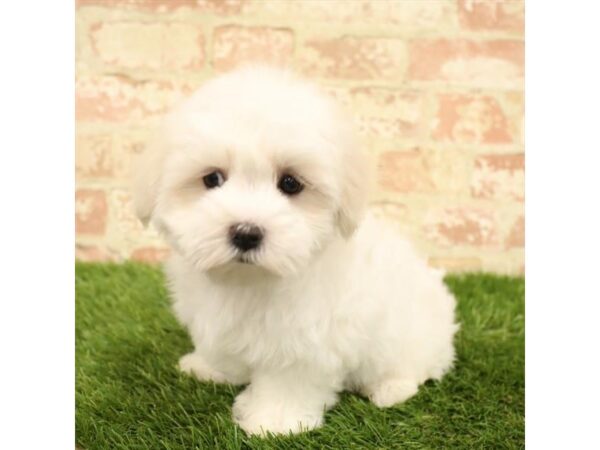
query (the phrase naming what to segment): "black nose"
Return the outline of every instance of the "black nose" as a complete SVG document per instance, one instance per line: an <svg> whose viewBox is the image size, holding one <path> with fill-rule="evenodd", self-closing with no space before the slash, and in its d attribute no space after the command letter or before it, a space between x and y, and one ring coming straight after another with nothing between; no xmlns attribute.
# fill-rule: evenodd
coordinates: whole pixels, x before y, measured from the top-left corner
<svg viewBox="0 0 600 450"><path fill-rule="evenodd" d="M235 247L243 252L253 249L259 246L263 238L263 233L261 229L253 224L243 223L230 226L229 233L230 241Z"/></svg>

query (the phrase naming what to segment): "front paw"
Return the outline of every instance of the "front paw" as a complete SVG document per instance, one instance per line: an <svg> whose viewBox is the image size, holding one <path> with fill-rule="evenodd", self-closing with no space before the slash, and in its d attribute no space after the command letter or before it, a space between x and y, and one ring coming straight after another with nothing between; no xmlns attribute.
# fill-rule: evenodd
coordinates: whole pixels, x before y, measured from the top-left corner
<svg viewBox="0 0 600 450"><path fill-rule="evenodd" d="M249 435L265 436L269 433L276 434L284 434L305 432L321 426L323 419L323 410L306 408L301 405L296 405L276 395L271 398L264 392L260 395L253 396L251 386L250 386L236 397L233 407L233 417L236 423Z"/></svg>
<svg viewBox="0 0 600 450"><path fill-rule="evenodd" d="M188 353L179 359L178 367L180 371L186 374L195 376L200 381L211 381L217 383L223 383L227 381L223 374L213 369L206 363L202 357L194 353Z"/></svg>
<svg viewBox="0 0 600 450"><path fill-rule="evenodd" d="M367 395L370 400L377 406L381 408L387 408L404 402L416 394L418 390L418 383L412 380L402 379L386 379L371 384L363 389L363 393Z"/></svg>

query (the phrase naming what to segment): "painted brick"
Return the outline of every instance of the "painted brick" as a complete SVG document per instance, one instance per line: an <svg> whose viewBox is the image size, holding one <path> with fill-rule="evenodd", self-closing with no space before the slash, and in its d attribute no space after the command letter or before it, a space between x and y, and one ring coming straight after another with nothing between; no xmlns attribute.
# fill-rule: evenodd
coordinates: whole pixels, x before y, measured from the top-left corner
<svg viewBox="0 0 600 450"><path fill-rule="evenodd" d="M292 17L300 23L314 22L321 23L352 24L391 24L401 26L403 31L409 30L434 30L444 27L452 27L454 23L454 9L451 1L408 1L328 0L324 1L306 0L294 0L292 1L250 1L244 7L244 13L250 16L267 17L273 21L285 19Z"/></svg>
<svg viewBox="0 0 600 450"><path fill-rule="evenodd" d="M459 17L461 26L469 30L483 31L484 30L502 30L520 33L522 34L524 30L524 12L525 8L524 1L518 0L459 0L458 5Z"/></svg>
<svg viewBox="0 0 600 450"><path fill-rule="evenodd" d="M175 11L181 8L193 9L195 13L211 13L220 15L240 13L244 4L249 0L77 0L77 7L88 6L100 6L110 8L116 8L128 10L135 10L157 12L161 13Z"/></svg>
<svg viewBox="0 0 600 450"><path fill-rule="evenodd" d="M198 26L180 23L147 23L125 22L96 23L91 29L91 36L93 48L100 59L107 64L123 68L145 68L157 70L192 69L200 69L204 62L204 41L203 34Z"/></svg>
<svg viewBox="0 0 600 450"><path fill-rule="evenodd" d="M332 98L336 103L336 104L345 108L346 108L350 114L354 109L353 103L353 99L350 93L350 89L346 87L335 84L321 84L320 87L321 91Z"/></svg>
<svg viewBox="0 0 600 450"><path fill-rule="evenodd" d="M219 15L229 15L243 12L243 8L252 0L195 0L195 11L203 13L211 13Z"/></svg>
<svg viewBox="0 0 600 450"><path fill-rule="evenodd" d="M481 259L476 257L431 257L428 261L430 266L453 272L457 272L480 271L482 267Z"/></svg>
<svg viewBox="0 0 600 450"><path fill-rule="evenodd" d="M510 231L506 240L506 248L525 247L525 220L524 216L520 216L514 223Z"/></svg>
<svg viewBox="0 0 600 450"><path fill-rule="evenodd" d="M364 136L392 139L423 137L426 129L426 115L424 95L418 92L401 89L370 87L349 88L337 86L325 86L324 91L333 97L338 104L342 105L354 116L358 133Z"/></svg>
<svg viewBox="0 0 600 450"><path fill-rule="evenodd" d="M399 89L372 87L357 87L349 90L349 94L352 100L352 104L355 109L359 111L367 111L383 115L394 117L401 117L408 122L417 123L423 117L424 101L424 95L419 92Z"/></svg>
<svg viewBox="0 0 600 450"><path fill-rule="evenodd" d="M433 192L435 189L434 181L424 159L420 152L387 152L382 154L379 159L378 169L380 184L385 190L397 192Z"/></svg>
<svg viewBox="0 0 600 450"><path fill-rule="evenodd" d="M113 189L109 194L109 201L111 212L112 227L111 232L125 237L134 235L144 232L144 227L137 217L134 212L133 199L131 192L124 189Z"/></svg>
<svg viewBox="0 0 600 450"><path fill-rule="evenodd" d="M508 118L510 132L514 139L523 146L525 145L524 134L525 125L524 121L525 117L525 97L523 91L509 91L504 94L502 98L503 100L503 109L506 113Z"/></svg>
<svg viewBox="0 0 600 450"><path fill-rule="evenodd" d="M524 154L494 154L480 156L475 161L475 167L471 183L471 193L474 197L492 199L508 199L520 201L524 201Z"/></svg>
<svg viewBox="0 0 600 450"><path fill-rule="evenodd" d="M487 41L438 39L436 40L415 40L410 43L409 48L410 61L408 72L411 79L421 81L444 81L470 85L474 87L523 88L524 66L524 45L522 41L514 40L499 40Z"/></svg>
<svg viewBox="0 0 600 450"><path fill-rule="evenodd" d="M388 200L384 201L375 201L370 204L370 211L377 217L386 219L398 223L405 223L409 217L409 207L405 204L396 200Z"/></svg>
<svg viewBox="0 0 600 450"><path fill-rule="evenodd" d="M192 91L195 86L171 81L139 81L123 76L79 76L76 81L76 117L78 121L103 121L110 122L137 121L162 115L178 100Z"/></svg>
<svg viewBox="0 0 600 450"><path fill-rule="evenodd" d="M196 4L196 0L76 0L77 7L95 6L115 9L138 10L151 10L157 12L170 12L182 7L191 7Z"/></svg>
<svg viewBox="0 0 600 450"><path fill-rule="evenodd" d="M496 219L493 213L479 209L464 207L454 207L438 210L434 210L427 214L424 224L424 232L428 240L443 247L449 247L458 245L471 246L497 246L498 242L498 235Z"/></svg>
<svg viewBox="0 0 600 450"><path fill-rule="evenodd" d="M443 192L448 193L460 193L467 190L465 181L468 177L470 160L465 153L453 151L434 151L415 149L410 151L394 151L384 152L380 155L378 167L379 183L382 189L389 192L408 193L412 192L425 193Z"/></svg>
<svg viewBox="0 0 600 450"><path fill-rule="evenodd" d="M140 153L146 148L147 138L143 136L115 133L87 133L79 132L76 136L76 153L75 157L76 171L76 177L77 181L95 179L130 180L132 160L136 154Z"/></svg>
<svg viewBox="0 0 600 450"><path fill-rule="evenodd" d="M77 180L89 178L111 178L114 174L114 166L115 162L112 152L112 146L113 144L111 135L96 135L88 136L76 135L76 150L75 154L76 176Z"/></svg>
<svg viewBox="0 0 600 450"><path fill-rule="evenodd" d="M106 229L107 215L107 200L104 192L100 190L86 189L80 189L76 191L75 206L76 234L103 235Z"/></svg>
<svg viewBox="0 0 600 450"><path fill-rule="evenodd" d="M417 92L370 87L351 88L352 110L360 112L359 130L363 127L365 132L371 128L371 132L364 133L368 135L373 135L377 137L398 138L421 138L425 132L425 120L426 114L424 96ZM389 122L392 132L382 136L374 125L379 121Z"/></svg>
<svg viewBox="0 0 600 450"><path fill-rule="evenodd" d="M437 112L432 125L432 137L437 140L461 143L478 144L509 144L518 141L520 136L521 114L512 114L511 110L506 110L496 98L480 95L445 94L439 96L437 100Z"/></svg>
<svg viewBox="0 0 600 450"><path fill-rule="evenodd" d="M135 214L133 204L132 194L129 189L114 188L109 191L107 195L107 199L109 207L109 222L105 237L106 244L112 248L118 249L121 254L131 256L132 251L139 248L153 247L154 248L164 247L165 243L153 227L144 227Z"/></svg>
<svg viewBox="0 0 600 450"><path fill-rule="evenodd" d="M363 9L366 15L373 17L375 22L387 22L400 26L404 31L409 30L419 31L430 30L437 30L441 28L452 29L455 21L454 14L454 5L449 1L394 1L386 2L368 1L364 2ZM354 16L358 22L361 20L362 15L358 14Z"/></svg>
<svg viewBox="0 0 600 450"><path fill-rule="evenodd" d="M117 257L113 253L106 249L100 246L80 244L76 244L75 255L76 260L87 262L99 262L116 261Z"/></svg>
<svg viewBox="0 0 600 450"><path fill-rule="evenodd" d="M293 57L294 43L294 35L289 29L261 27L245 27L234 25L220 26L214 31L213 40L213 65L216 70L228 70L242 64L258 62L282 66L288 65Z"/></svg>
<svg viewBox="0 0 600 450"><path fill-rule="evenodd" d="M302 52L300 66L305 73L312 76L352 79L393 79L397 81L401 80L404 76L407 64L407 53L405 43L399 39L342 37L330 39L312 39L306 42Z"/></svg>
<svg viewBox="0 0 600 450"><path fill-rule="evenodd" d="M383 139L397 139L413 137L417 136L419 132L419 128L409 122L399 119L380 117L372 117L356 116L355 121L356 129L359 135L367 137L375 137Z"/></svg>
<svg viewBox="0 0 600 450"><path fill-rule="evenodd" d="M158 263L162 262L166 260L170 254L170 250L165 247L142 247L134 250L131 254L130 258L136 261L151 263Z"/></svg>

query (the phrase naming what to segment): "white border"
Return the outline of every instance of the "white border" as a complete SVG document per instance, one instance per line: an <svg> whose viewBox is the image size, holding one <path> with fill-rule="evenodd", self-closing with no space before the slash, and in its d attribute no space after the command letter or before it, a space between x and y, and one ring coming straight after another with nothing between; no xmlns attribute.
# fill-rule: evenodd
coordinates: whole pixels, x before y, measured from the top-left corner
<svg viewBox="0 0 600 450"><path fill-rule="evenodd" d="M600 68L598 60L600 53L600 5L593 2L527 2L526 15L526 78L526 198L526 441L528 449L568 449L598 448L598 433L600 389L600 289L596 285L600 260Z"/></svg>
<svg viewBox="0 0 600 450"><path fill-rule="evenodd" d="M1 279L0 304L0 415L0 449L69 449L74 447L74 122L74 2L13 2L3 4L0 29L2 67L0 71L2 142L0 149L0 266Z"/></svg>

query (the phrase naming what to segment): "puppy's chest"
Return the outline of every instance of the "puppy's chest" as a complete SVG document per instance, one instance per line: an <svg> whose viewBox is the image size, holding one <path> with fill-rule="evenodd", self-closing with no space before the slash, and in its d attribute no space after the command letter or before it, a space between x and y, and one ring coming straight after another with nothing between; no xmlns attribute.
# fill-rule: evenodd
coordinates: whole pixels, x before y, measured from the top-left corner
<svg viewBox="0 0 600 450"><path fill-rule="evenodd" d="M315 309L309 304L299 305L300 299L272 294L268 297L258 298L236 293L225 295L211 299L211 305L199 313L195 321L195 326L205 342L210 342L217 351L241 358L248 364L261 363L270 360L282 363L305 358L317 349L326 352L336 352L332 339L334 321L326 309Z"/></svg>

